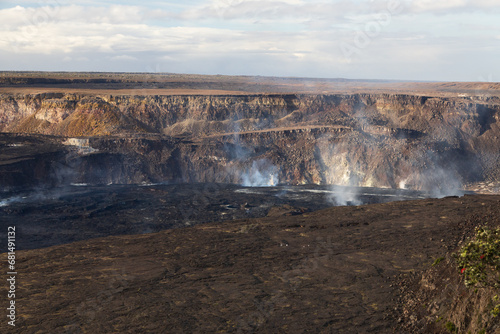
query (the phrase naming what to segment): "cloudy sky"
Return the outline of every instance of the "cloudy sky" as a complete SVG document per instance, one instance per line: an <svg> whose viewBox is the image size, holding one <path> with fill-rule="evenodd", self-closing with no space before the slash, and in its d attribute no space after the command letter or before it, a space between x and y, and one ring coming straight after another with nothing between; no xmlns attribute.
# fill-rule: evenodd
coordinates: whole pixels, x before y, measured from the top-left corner
<svg viewBox="0 0 500 334"><path fill-rule="evenodd" d="M78 2L62 0L17 1L1 0L0 5L0 70L90 71L151 72L312 77L456 81L500 81L500 5L498 0L212 0L174 1L101 1L83 0Z"/></svg>

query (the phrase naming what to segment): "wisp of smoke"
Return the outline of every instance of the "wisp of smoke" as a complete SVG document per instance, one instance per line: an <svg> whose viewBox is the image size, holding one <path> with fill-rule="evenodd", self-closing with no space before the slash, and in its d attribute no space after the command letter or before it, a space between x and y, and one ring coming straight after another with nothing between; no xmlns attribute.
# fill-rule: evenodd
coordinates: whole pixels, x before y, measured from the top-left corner
<svg viewBox="0 0 500 334"><path fill-rule="evenodd" d="M23 201L23 197L19 196L14 196L16 197L12 197L0 200L0 207L4 207L8 206L12 203L19 202Z"/></svg>
<svg viewBox="0 0 500 334"><path fill-rule="evenodd" d="M438 166L427 170L418 177L420 177L421 189L429 193L429 196L435 198L442 198L446 196L460 196L464 195L464 193L460 177L457 173L452 170L448 170Z"/></svg>
<svg viewBox="0 0 500 334"><path fill-rule="evenodd" d="M350 175L347 184L342 186L338 185L332 185L331 189L331 193L326 198L335 205L341 206L350 205L360 205L363 203L359 198L359 177L356 175Z"/></svg>
<svg viewBox="0 0 500 334"><path fill-rule="evenodd" d="M255 187L276 186L278 183L278 168L266 159L261 159L256 161L253 161L252 166L246 171L241 175L242 181L242 185L248 187Z"/></svg>
<svg viewBox="0 0 500 334"><path fill-rule="evenodd" d="M410 161L415 165L419 164L420 166L416 167L414 171L403 180L399 181L399 188L406 189L411 189L423 191L427 193L429 197L436 198L441 198L447 196L461 196L464 194L461 174L457 169L456 161L447 161L436 152L429 150L416 149L410 156Z"/></svg>
<svg viewBox="0 0 500 334"><path fill-rule="evenodd" d="M257 187L276 186L279 182L279 170L272 162L264 158L252 162L251 167L241 173L241 168L233 165L232 168L227 168L228 172L241 179L241 185L248 187ZM240 138L241 122L235 121L233 123L233 129L234 133L232 145L226 144L225 149L231 159L234 159L236 166L243 164L252 159L253 150L247 147L241 142ZM265 126L269 123L266 120L267 123L258 124L257 126Z"/></svg>

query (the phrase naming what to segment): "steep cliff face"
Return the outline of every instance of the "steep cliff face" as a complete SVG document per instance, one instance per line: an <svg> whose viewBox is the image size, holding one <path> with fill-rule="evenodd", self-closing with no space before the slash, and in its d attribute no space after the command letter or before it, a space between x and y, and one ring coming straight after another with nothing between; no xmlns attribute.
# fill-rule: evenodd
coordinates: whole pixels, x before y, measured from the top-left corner
<svg viewBox="0 0 500 334"><path fill-rule="evenodd" d="M143 126L142 131L169 134L182 134L205 135L217 133L309 124L326 125L338 124L354 126L359 125L374 125L419 131L427 133L431 130L441 130L440 126L452 127L472 136L480 135L497 116L490 108L497 109L497 104L475 103L468 99L429 98L420 96L379 94L331 95L265 95L231 96L91 96L72 94L47 93L34 95L0 95L1 116L0 121L0 130L63 135L94 135L97 128L104 133L118 134L124 130L139 130L138 123ZM81 120L82 115L87 115L87 119ZM34 124L29 125L30 119Z"/></svg>
<svg viewBox="0 0 500 334"><path fill-rule="evenodd" d="M500 105L493 99L450 98L395 94L304 95L188 96L121 96L65 94L50 93L33 95L0 95L0 132L41 134L68 137L88 136L93 150L81 153L78 148L65 147L74 155L67 156L65 164L74 172L73 179L77 181L127 183L154 182L225 182L261 185L280 183L299 184L313 183L386 187L405 187L443 191L443 186L460 188L462 182L500 181L500 148L498 144L500 133Z"/></svg>

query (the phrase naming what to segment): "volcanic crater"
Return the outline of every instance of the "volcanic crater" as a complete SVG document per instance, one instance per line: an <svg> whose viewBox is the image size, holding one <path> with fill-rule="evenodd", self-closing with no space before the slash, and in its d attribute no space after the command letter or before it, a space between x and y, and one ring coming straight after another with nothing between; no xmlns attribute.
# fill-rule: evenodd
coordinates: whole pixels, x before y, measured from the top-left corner
<svg viewBox="0 0 500 334"><path fill-rule="evenodd" d="M452 321L459 332L486 330L492 333L500 329L497 319L479 322L476 315L485 310L488 293L477 295L465 288L451 255L483 224L500 225L500 196L496 195L500 181L500 98L498 84L442 83L202 76L169 74L152 75L108 73L48 73L0 72L0 239L7 240L8 226L16 226L17 313L15 333L184 333L188 332L325 333L406 333L421 332L446 333L445 320ZM1 285L0 294L7 295L8 285ZM438 257L445 260L433 267Z"/></svg>

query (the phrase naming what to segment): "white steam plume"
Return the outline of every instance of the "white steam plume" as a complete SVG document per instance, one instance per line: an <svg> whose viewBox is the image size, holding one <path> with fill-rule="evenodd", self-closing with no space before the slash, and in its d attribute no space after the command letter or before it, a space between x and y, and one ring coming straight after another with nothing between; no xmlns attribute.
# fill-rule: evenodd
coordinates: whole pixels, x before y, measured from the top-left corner
<svg viewBox="0 0 500 334"><path fill-rule="evenodd" d="M359 175L351 174L346 176L346 182L341 185L331 185L331 193L326 197L332 204L341 206L350 205L361 205L362 203L359 198L360 192L359 184L360 180Z"/></svg>
<svg viewBox="0 0 500 334"><path fill-rule="evenodd" d="M255 160L254 150L243 145L240 136L240 122L234 120L233 125L234 132L233 139L234 144L231 146L227 145L226 150L229 154L234 159L227 168L227 171L241 181L241 186L252 187L256 187L275 186L279 184L279 168L274 165L269 159L263 158ZM252 162L251 166L245 170L243 166L248 164L251 160Z"/></svg>
<svg viewBox="0 0 500 334"><path fill-rule="evenodd" d="M256 161L253 161L252 166L241 176L242 180L242 185L248 187L255 187L274 186L278 185L278 168L272 164L269 160L265 159L261 159Z"/></svg>

